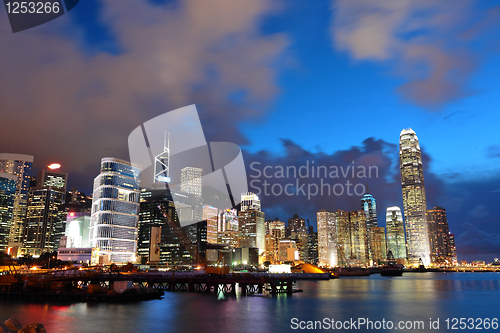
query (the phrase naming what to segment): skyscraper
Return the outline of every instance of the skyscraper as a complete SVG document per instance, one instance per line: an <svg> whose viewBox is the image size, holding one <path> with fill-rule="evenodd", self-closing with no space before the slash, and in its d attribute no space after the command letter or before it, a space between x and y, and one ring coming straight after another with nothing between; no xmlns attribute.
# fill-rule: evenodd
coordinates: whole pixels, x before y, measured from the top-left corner
<svg viewBox="0 0 500 333"><path fill-rule="evenodd" d="M11 225L13 216L13 212L16 190L17 177L14 175L6 173L0 173L0 251L6 251L8 247L10 230Z"/></svg>
<svg viewBox="0 0 500 333"><path fill-rule="evenodd" d="M386 230L387 252L391 252L395 259L406 259L407 255L405 239L405 234L404 230L403 219L400 208L396 206L392 207L388 207L386 215Z"/></svg>
<svg viewBox="0 0 500 333"><path fill-rule="evenodd" d="M317 212L317 233L318 249L319 265L322 266L336 267L338 264L337 239L336 218L335 213L323 209Z"/></svg>
<svg viewBox="0 0 500 333"><path fill-rule="evenodd" d="M248 193L243 193L241 196L241 211L249 210L252 209L260 211L261 209L261 203L259 197L255 194L251 192L246 192Z"/></svg>
<svg viewBox="0 0 500 333"><path fill-rule="evenodd" d="M65 212L59 209L65 202L67 177L67 173L58 171L59 166L52 170L42 169L38 174L36 186L31 188L29 192L29 196L23 246L28 254L39 255L45 252L51 252L58 249L60 237L65 233L65 226L66 216Z"/></svg>
<svg viewBox="0 0 500 333"><path fill-rule="evenodd" d="M372 227L370 232L371 232L370 240L372 241L370 246L372 250L372 259L375 264L383 262L387 259L387 247L385 233L385 229L382 227Z"/></svg>
<svg viewBox="0 0 500 333"><path fill-rule="evenodd" d="M18 154L0 154L0 172L14 175L17 177L15 199L14 199L12 220L9 235L9 246L20 248L22 245L24 229L27 210L28 196L31 172L33 160L33 156ZM12 254L16 255L17 253Z"/></svg>
<svg viewBox="0 0 500 333"><path fill-rule="evenodd" d="M368 242L369 253L370 259L372 258L371 253L372 255L370 236L371 238L371 227L378 227L377 220L376 201L374 197L369 193L367 187L367 193L362 197L361 202L361 209L365 212L366 222L366 226Z"/></svg>
<svg viewBox="0 0 500 333"><path fill-rule="evenodd" d="M449 237L449 230L446 212L444 208L436 206L434 208L427 211L427 216L429 225L429 229L431 246L431 259L433 263L445 263L447 262L451 264L452 261Z"/></svg>
<svg viewBox="0 0 500 333"><path fill-rule="evenodd" d="M181 182L180 187L181 191L190 194L200 197L202 196L202 169L193 167L186 167L181 170Z"/></svg>
<svg viewBox="0 0 500 333"><path fill-rule="evenodd" d="M369 256L367 230L367 226L365 212L361 210L349 212L349 225L350 237L351 251L350 258L352 263L358 266L365 266L369 264Z"/></svg>
<svg viewBox="0 0 500 333"><path fill-rule="evenodd" d="M91 238L91 246L99 249L98 254L103 258L103 262L109 262L121 263L134 262L137 248L138 218L140 197L139 190L140 181L139 177L140 169L123 160L108 157L101 160L101 173L94 179L94 186L90 232Z"/></svg>
<svg viewBox="0 0 500 333"><path fill-rule="evenodd" d="M408 258L411 263L418 265L420 258L425 266L430 265L430 255L431 251L430 246L429 230L426 215L426 200L424 180L421 152L417 135L411 128L402 130L399 143L400 165L404 210L406 235L408 247Z"/></svg>

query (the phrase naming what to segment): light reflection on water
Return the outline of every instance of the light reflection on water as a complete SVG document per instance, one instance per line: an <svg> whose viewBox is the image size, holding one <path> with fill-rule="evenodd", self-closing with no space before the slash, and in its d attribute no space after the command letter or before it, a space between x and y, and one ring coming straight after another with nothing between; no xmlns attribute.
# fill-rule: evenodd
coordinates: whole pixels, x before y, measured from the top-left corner
<svg viewBox="0 0 500 333"><path fill-rule="evenodd" d="M83 332L194 332L198 333L227 332L291 332L290 320L295 317L301 320L321 320L326 317L341 320L363 317L372 320L423 320L428 324L429 318L440 318L442 331L444 331L444 320L451 317L480 318L500 316L500 273L408 273L401 277L382 277L378 275L344 278L327 281L300 281L297 286L305 292L289 295L281 295L274 297L252 297L232 296L223 298L210 294L186 293L166 293L164 299L132 304L63 304L59 303L39 304L0 300L0 320L16 317L23 323L42 322L50 333Z"/></svg>

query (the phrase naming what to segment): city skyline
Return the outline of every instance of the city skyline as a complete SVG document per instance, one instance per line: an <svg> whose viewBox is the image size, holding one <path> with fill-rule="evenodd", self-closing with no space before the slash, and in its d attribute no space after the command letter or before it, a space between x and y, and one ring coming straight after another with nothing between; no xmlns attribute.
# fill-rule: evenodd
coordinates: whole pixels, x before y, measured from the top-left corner
<svg viewBox="0 0 500 333"><path fill-rule="evenodd" d="M108 2L88 0L60 18L25 32L12 35L4 7L0 8L0 30L8 32L0 37L5 52L0 57L2 116L0 136L0 152L34 155L33 174L56 160L70 171L69 184L88 194L92 191L92 180L99 172L99 160L106 155L127 160L127 137L135 127L167 111L191 104L197 105L208 142L227 141L239 144L243 149L248 173L250 163L257 161L267 165L301 165L308 159L327 165L348 166L354 159L357 165L377 165L381 176L367 182L383 216L385 207L403 206L398 190L398 130L411 127L419 134L424 162L428 208L436 206L446 208L450 227L455 233L459 254L471 259L479 257L488 259L500 252L500 225L494 212L500 191L500 174L497 165L500 154L500 143L494 134L499 121L497 92L498 78L497 36L500 31L496 9L500 2L464 3L451 9L446 3L412 3L407 6L363 1L361 7L342 0L309 3L265 0L237 4L214 0L200 2L186 1L174 6L171 0L124 1L119 12ZM330 209L356 210L360 207L358 197L322 198L314 206L301 198L261 196L268 218L285 217L297 213L313 222L317 210L335 203Z"/></svg>

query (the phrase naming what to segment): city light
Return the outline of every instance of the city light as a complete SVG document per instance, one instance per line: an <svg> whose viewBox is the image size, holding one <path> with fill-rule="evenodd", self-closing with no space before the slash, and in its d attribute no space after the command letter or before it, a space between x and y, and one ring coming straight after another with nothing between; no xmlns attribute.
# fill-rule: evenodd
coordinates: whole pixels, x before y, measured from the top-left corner
<svg viewBox="0 0 500 333"><path fill-rule="evenodd" d="M61 164L57 163L53 163L49 165L48 164L48 168L52 170L56 170L61 168Z"/></svg>

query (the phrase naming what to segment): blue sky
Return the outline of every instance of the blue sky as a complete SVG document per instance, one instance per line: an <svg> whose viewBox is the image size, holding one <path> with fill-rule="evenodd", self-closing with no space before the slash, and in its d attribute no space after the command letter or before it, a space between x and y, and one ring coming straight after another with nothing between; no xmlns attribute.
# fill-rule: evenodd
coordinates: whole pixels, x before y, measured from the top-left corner
<svg viewBox="0 0 500 333"><path fill-rule="evenodd" d="M495 213L500 189L500 141L498 137L500 69L500 1L477 2L362 0L302 1L253 0L231 3L221 0L194 1L126 0L85 0L62 18L24 32L11 34L5 10L0 7L0 101L2 120L0 127L0 151L34 154L36 170L57 159L68 169L70 185L89 193L101 158L108 155L128 159L127 135L140 124L167 111L191 104L197 105L208 141L233 141L244 148L248 164L256 160L268 163L298 163L306 158L331 163L339 163L354 156L361 161L376 160L384 170L385 179L369 187L379 202L379 216L384 216L385 206L402 203L397 170L397 146L401 129L411 127L417 132L425 157L425 172L429 208L437 203L448 209L451 229L457 236L459 254L467 258L491 259L500 255L500 224ZM314 221L316 209L356 209L360 198L340 198L306 203L300 212L293 207L302 207L300 202L287 202L286 198L263 198L263 207L270 218L288 219L296 213ZM19 127L30 134L18 139Z"/></svg>

